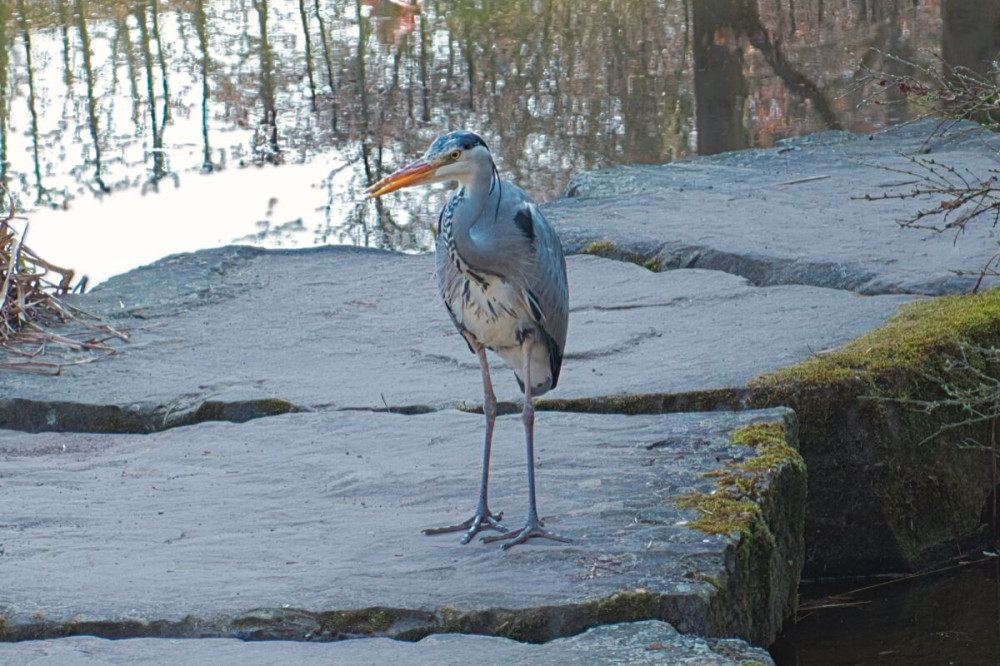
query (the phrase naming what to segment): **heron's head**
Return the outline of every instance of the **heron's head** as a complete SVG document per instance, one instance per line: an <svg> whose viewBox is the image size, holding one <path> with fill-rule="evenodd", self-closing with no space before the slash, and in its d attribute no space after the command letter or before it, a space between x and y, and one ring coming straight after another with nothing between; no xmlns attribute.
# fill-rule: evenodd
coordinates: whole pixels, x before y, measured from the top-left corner
<svg viewBox="0 0 1000 666"><path fill-rule="evenodd" d="M366 189L367 198L375 198L405 187L456 180L464 184L470 182L475 175L483 169L493 169L493 163L489 149L481 137L470 131L459 130L443 135L436 139L422 157L389 175Z"/></svg>

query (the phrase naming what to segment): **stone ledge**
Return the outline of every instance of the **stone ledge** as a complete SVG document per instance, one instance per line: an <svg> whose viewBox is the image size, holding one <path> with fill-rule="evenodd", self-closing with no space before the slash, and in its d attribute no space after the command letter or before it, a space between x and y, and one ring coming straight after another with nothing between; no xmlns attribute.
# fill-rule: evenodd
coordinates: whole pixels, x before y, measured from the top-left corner
<svg viewBox="0 0 1000 666"><path fill-rule="evenodd" d="M988 219L969 225L956 244L954 235L901 228L897 223L939 203L931 199L864 201L864 196L911 190L916 176L906 177L887 169L915 169L905 155L927 158L985 178L995 169L1000 137L971 122L951 124L943 136L930 137L941 127L932 119L864 135L830 132L785 140L772 149L747 150L684 160L661 166L631 165L573 175L564 198L545 206L545 214L557 226L569 252L587 252L632 261L659 270L700 267L746 277L755 285L800 284L848 290L868 294L901 293L936 295L968 292L976 281L978 270L995 252L994 230Z"/></svg>
<svg viewBox="0 0 1000 666"><path fill-rule="evenodd" d="M418 642L406 642L380 638L341 641L334 643L245 642L233 639L170 640L158 639L109 640L87 636L0 645L0 661L9 664L29 663L82 664L101 663L130 664L210 664L214 666L272 666L276 664L295 664L299 666L327 666L331 664L422 664L438 666L466 666L470 664L485 666L590 666L597 664L624 663L636 666L660 664L696 664L700 666L773 666L773 661L764 649L750 647L744 641L709 639L680 634L668 624L656 620L598 627L577 636L554 640L543 645L525 644L497 637L442 634L428 637Z"/></svg>
<svg viewBox="0 0 1000 666"><path fill-rule="evenodd" d="M666 620L687 634L742 637L758 645L770 642L794 604L802 552L800 507L806 478L795 464L778 463L755 470L753 501L761 508L751 519L708 534L692 528L701 511L674 505L682 495L714 492L718 468L737 469L760 453L732 440L734 432L750 423L780 422L788 445L795 446L794 417L789 410L637 417L544 413L537 422L539 502L548 526L574 538L574 544L534 543L502 553L495 544L459 544L457 535L424 538L419 529L467 517L475 502L482 417L448 411L419 416L349 412L290 414L242 423L207 423L145 435L4 433L0 447L7 471L0 493L6 516L2 534L5 581L3 635L10 641L86 633L116 638L142 636L322 640L378 635L410 639L441 632L492 634L532 642L548 641L602 624L649 619ZM524 512L523 447L518 417L498 418L491 491L492 508L506 511L506 523L517 527Z"/></svg>
<svg viewBox="0 0 1000 666"><path fill-rule="evenodd" d="M242 420L292 411L367 410L414 414L455 407L478 408L482 391L478 364L444 313L433 282L433 258L329 248L300 252L271 252L232 247L173 257L114 279L74 303L132 332L132 342L119 346L116 357L67 369L60 378L8 373L3 376L5 400L0 400L0 427L27 431L151 432L208 420ZM573 293L569 340L559 388L544 397L546 406L598 400L614 406L656 395L689 396L730 393L755 376L805 359L815 352L844 343L882 324L908 296L859 297L843 291L799 286L753 288L744 279L716 271L688 270L654 273L624 262L579 255L568 260ZM521 397L511 372L500 362L494 363L494 385L500 401L514 405ZM721 403L688 401L687 410L715 409ZM677 409L683 400L675 400L664 409Z"/></svg>

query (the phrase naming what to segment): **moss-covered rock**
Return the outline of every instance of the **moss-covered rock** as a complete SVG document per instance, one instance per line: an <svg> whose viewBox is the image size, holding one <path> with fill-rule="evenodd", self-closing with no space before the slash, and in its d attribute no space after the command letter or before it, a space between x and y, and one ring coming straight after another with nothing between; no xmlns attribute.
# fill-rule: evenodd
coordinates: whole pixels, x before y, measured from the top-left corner
<svg viewBox="0 0 1000 666"><path fill-rule="evenodd" d="M806 488L806 466L793 444L795 436L785 421L749 424L733 432L732 442L753 448L752 454L738 462L730 463L707 475L715 480L715 488L710 492L690 492L678 499L678 505L696 510L698 515L691 526L707 533L737 536L737 542L727 558L727 568L733 573L712 600L711 611L717 624L730 627L734 635L772 637L784 619L794 613L797 601L798 574L804 559L803 529ZM788 581L789 571L793 571L794 581Z"/></svg>
<svg viewBox="0 0 1000 666"><path fill-rule="evenodd" d="M317 619L323 635L337 639L368 636L382 636L389 635L397 621L403 618L409 618L413 613L390 608L379 607L364 609L326 612L318 615Z"/></svg>
<svg viewBox="0 0 1000 666"><path fill-rule="evenodd" d="M737 410L741 408L742 390L727 388L721 388L679 393L652 393L559 399L547 398L538 399L535 403L536 408L540 410L633 415L682 412L700 412Z"/></svg>
<svg viewBox="0 0 1000 666"><path fill-rule="evenodd" d="M581 250L580 254L587 254L632 263L654 272L660 272L663 267L658 256L632 250L623 250L610 241L603 240L592 242Z"/></svg>
<svg viewBox="0 0 1000 666"><path fill-rule="evenodd" d="M994 485L988 451L962 446L969 439L989 442L988 423L952 428L935 437L942 427L965 419L960 408L917 409L921 402L944 399L941 378L962 382L970 379L955 374L954 358L963 357L977 372L995 372L984 359L961 353L967 345L1000 346L1000 289L976 295L943 297L906 305L884 326L834 351L751 381L747 401L750 406L786 405L799 415L801 452L808 465L811 482L806 515L806 576L865 574L916 570L954 556L984 536L981 514Z"/></svg>

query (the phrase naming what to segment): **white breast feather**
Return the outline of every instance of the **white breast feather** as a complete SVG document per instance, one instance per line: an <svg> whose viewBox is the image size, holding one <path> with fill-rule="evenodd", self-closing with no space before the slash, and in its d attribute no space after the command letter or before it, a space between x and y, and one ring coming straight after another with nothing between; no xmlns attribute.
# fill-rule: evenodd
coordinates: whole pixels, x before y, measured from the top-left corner
<svg viewBox="0 0 1000 666"><path fill-rule="evenodd" d="M519 347L517 332L522 323L530 321L524 302L524 297L519 288L497 277L484 276L485 286L473 279L468 279L463 283L461 305L456 315L460 323L482 344L495 350L511 347Z"/></svg>

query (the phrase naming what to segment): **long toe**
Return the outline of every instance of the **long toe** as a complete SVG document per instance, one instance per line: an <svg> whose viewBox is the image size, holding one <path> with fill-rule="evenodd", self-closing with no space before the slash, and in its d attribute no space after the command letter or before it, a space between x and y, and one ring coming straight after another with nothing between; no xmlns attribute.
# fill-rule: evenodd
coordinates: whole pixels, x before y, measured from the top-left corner
<svg viewBox="0 0 1000 666"><path fill-rule="evenodd" d="M496 536L485 537L481 540L486 543L491 543L503 540L509 540L501 546L503 550L507 550L518 544L522 544L532 538L542 538L565 543L572 543L572 539L545 530L539 522L530 522L521 529Z"/></svg>
<svg viewBox="0 0 1000 666"><path fill-rule="evenodd" d="M503 533L508 529L499 523L502 518L503 513L495 514L487 511L483 513L478 513L462 523L444 527L423 529L424 535L434 535L462 531L466 532L461 541L462 544L466 544L479 532L483 530L494 530Z"/></svg>

